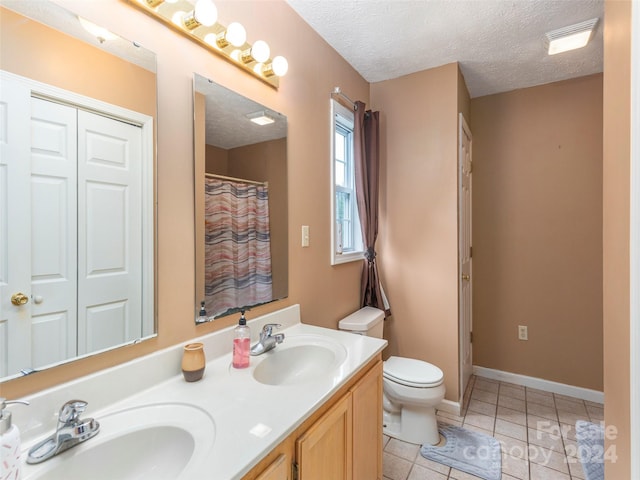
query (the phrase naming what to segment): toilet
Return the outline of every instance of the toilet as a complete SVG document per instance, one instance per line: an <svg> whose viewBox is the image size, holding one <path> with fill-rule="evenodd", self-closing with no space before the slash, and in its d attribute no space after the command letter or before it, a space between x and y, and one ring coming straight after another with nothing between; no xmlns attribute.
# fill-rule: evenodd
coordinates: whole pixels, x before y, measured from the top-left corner
<svg viewBox="0 0 640 480"><path fill-rule="evenodd" d="M420 360L395 356L391 356L383 365L383 431L387 435L409 443L434 445L439 443L440 439L437 425L435 409L445 397L444 377L442 370L431 364ZM339 330L379 338L383 338L384 312L379 309L371 307L364 307L339 321Z"/></svg>

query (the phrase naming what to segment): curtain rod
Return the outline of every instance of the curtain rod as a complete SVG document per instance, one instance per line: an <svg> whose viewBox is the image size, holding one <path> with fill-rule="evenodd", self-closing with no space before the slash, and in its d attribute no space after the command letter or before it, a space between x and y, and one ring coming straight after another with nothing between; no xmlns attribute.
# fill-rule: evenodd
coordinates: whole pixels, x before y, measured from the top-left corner
<svg viewBox="0 0 640 480"><path fill-rule="evenodd" d="M354 110L356 110L357 106L355 102L350 99L347 95L342 92L340 87L334 87L334 89L331 93L332 96L337 95L341 97L347 101L349 103L350 103Z"/></svg>
<svg viewBox="0 0 640 480"><path fill-rule="evenodd" d="M205 177L231 181L235 182L246 183L250 184L267 186L269 182L262 182L243 179L232 177L215 174L207 173L205 173Z"/></svg>

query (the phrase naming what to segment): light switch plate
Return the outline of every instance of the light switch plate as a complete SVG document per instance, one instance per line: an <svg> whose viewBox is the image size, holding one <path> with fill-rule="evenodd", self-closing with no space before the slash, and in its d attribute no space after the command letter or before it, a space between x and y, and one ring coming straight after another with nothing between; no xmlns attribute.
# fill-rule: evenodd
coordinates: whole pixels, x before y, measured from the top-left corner
<svg viewBox="0 0 640 480"><path fill-rule="evenodd" d="M303 225L302 228L302 247L309 247L309 226Z"/></svg>

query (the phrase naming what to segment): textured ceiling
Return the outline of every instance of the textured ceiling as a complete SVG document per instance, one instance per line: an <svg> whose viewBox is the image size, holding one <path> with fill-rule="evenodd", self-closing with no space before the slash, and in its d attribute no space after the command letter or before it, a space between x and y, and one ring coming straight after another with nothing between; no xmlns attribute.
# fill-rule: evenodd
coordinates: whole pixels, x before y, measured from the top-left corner
<svg viewBox="0 0 640 480"><path fill-rule="evenodd" d="M603 66L603 26L604 0L286 0L290 6L369 82L373 83L458 61L471 96L476 97L602 72ZM563 27L596 17L600 18L596 33L587 47L553 56L546 55L545 33Z"/></svg>
<svg viewBox="0 0 640 480"><path fill-rule="evenodd" d="M198 74L194 74L194 85L195 91L204 95L206 99L206 144L228 149L287 137L287 120L285 116L213 82ZM246 115L263 111L268 113L276 122L262 126L257 125L249 120Z"/></svg>

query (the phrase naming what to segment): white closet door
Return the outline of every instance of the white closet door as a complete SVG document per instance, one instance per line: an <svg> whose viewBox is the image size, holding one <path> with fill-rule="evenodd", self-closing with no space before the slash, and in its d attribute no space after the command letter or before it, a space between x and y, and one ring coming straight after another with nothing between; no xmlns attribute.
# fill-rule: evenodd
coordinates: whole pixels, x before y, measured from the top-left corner
<svg viewBox="0 0 640 480"><path fill-rule="evenodd" d="M0 97L0 377L12 375L30 366L31 358L30 313L31 302L21 306L12 305L11 296L20 292L30 297L30 205L31 200L28 188L30 172L29 151L30 136L27 127L30 116L30 89L17 82L11 81L3 76L1 80Z"/></svg>
<svg viewBox="0 0 640 480"><path fill-rule="evenodd" d="M142 225L141 162L141 128L85 111L78 111L78 118L78 299L78 354L93 352L141 337L142 295L141 235Z"/></svg>
<svg viewBox="0 0 640 480"><path fill-rule="evenodd" d="M77 112L75 108L36 98L31 99L31 180L30 184L31 198L31 302L32 367L42 366L76 357L76 350L77 226L76 160L77 154Z"/></svg>

